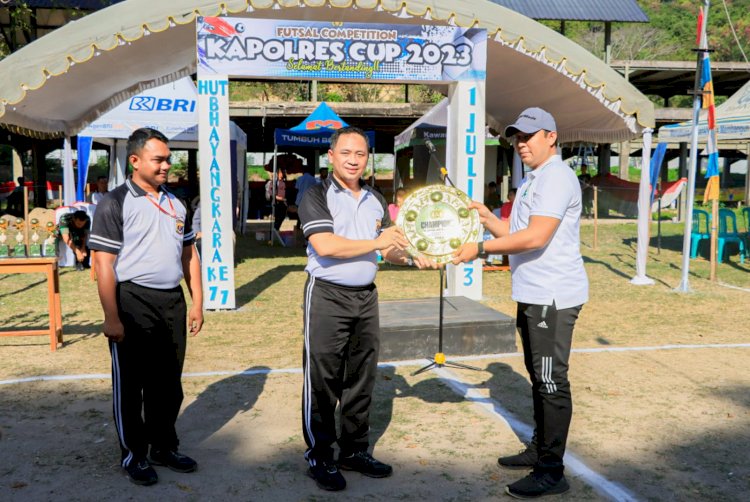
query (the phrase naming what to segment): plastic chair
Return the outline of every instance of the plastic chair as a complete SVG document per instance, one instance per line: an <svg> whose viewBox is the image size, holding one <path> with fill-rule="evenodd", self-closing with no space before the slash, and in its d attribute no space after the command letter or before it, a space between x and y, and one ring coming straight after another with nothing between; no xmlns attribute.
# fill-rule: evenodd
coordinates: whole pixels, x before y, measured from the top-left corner
<svg viewBox="0 0 750 502"><path fill-rule="evenodd" d="M748 246L750 246L750 207L743 207L741 213L743 217L745 231L740 234L744 236L746 244L746 248L749 252Z"/></svg>
<svg viewBox="0 0 750 502"><path fill-rule="evenodd" d="M693 214L691 236L691 251L690 258L696 258L700 241L703 240L710 240L710 216L707 211L699 209L693 209Z"/></svg>
<svg viewBox="0 0 750 502"><path fill-rule="evenodd" d="M739 233L735 214L732 210L720 207L719 212L718 254L718 263L722 262L724 247L727 242L734 242L738 244L740 255L740 262L744 264L744 259L746 252L744 237Z"/></svg>

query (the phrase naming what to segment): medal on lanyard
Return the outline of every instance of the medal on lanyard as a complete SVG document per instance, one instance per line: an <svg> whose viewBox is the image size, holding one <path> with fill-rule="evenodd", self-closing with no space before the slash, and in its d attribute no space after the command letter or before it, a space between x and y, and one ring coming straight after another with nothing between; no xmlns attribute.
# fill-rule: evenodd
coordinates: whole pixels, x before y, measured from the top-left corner
<svg viewBox="0 0 750 502"><path fill-rule="evenodd" d="M149 201L163 213L167 215L172 218L177 218L177 214L172 202L168 196L167 198L170 208L171 213L166 210L160 205L158 201L154 200L155 198L150 194L145 195Z"/></svg>

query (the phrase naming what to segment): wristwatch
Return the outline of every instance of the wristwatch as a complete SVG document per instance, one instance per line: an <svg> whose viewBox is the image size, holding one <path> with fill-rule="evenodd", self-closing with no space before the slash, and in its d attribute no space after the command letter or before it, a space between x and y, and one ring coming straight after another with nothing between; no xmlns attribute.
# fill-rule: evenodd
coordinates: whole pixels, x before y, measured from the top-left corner
<svg viewBox="0 0 750 502"><path fill-rule="evenodd" d="M483 259L487 257L487 253L484 249L484 242L480 240L477 244L478 253L478 257Z"/></svg>

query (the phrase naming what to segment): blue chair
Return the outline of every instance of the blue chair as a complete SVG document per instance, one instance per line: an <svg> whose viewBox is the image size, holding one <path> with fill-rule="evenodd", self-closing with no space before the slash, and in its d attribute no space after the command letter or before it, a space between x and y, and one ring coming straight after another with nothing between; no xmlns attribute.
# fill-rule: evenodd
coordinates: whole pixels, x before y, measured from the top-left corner
<svg viewBox="0 0 750 502"><path fill-rule="evenodd" d="M740 255L740 262L744 264L744 259L746 252L745 244L743 235L739 233L735 214L732 210L724 208L719 208L718 251L718 262L722 263L724 247L727 242L733 242L738 244Z"/></svg>
<svg viewBox="0 0 750 502"><path fill-rule="evenodd" d="M691 236L691 251L690 258L696 258L700 241L703 240L710 240L710 216L707 211L699 209L693 209L692 227Z"/></svg>
<svg viewBox="0 0 750 502"><path fill-rule="evenodd" d="M743 217L745 231L740 234L744 236L746 245L746 248L749 252L748 246L750 246L750 207L743 207L741 213Z"/></svg>

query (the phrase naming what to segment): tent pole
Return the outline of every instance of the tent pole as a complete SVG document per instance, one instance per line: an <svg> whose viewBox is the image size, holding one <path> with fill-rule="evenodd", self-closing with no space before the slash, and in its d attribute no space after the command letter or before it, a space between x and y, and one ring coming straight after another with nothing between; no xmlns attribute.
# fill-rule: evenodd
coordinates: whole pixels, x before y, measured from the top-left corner
<svg viewBox="0 0 750 502"><path fill-rule="evenodd" d="M276 238L282 246L286 246L275 228L275 209L276 205L277 173L278 165L277 167L278 147L275 143L274 150L272 177L271 183L272 183L271 213L270 218L270 243L273 243L274 238Z"/></svg>
<svg viewBox="0 0 750 502"><path fill-rule="evenodd" d="M638 209L637 232L636 271L636 276L631 279L631 284L638 285L653 285L654 281L646 276L646 265L648 254L651 212L650 191L650 163L652 130L648 128L643 131L643 141L641 171L641 177L639 186Z"/></svg>
<svg viewBox="0 0 750 502"><path fill-rule="evenodd" d="M703 24L699 47L696 51L697 56L694 86L694 91L690 154L690 159L688 175L687 199L685 213L685 220L682 256L682 272L680 285L675 289L679 292L690 292L689 277L690 244L693 221L693 211L698 148L698 126L700 115L702 96L700 89L702 58L707 49L706 27L708 22L710 0L705 0Z"/></svg>

